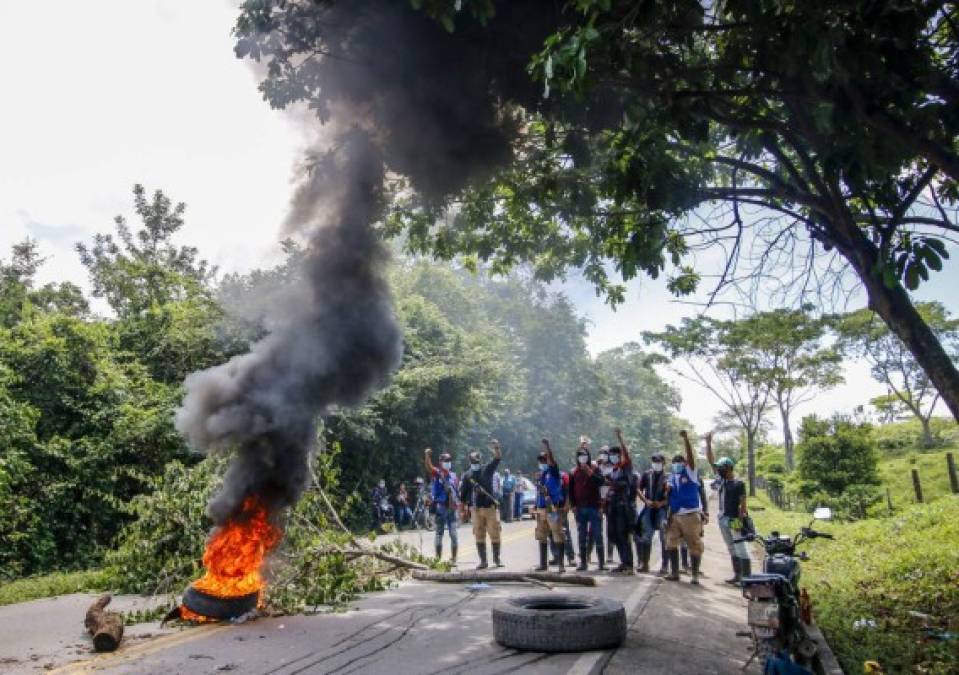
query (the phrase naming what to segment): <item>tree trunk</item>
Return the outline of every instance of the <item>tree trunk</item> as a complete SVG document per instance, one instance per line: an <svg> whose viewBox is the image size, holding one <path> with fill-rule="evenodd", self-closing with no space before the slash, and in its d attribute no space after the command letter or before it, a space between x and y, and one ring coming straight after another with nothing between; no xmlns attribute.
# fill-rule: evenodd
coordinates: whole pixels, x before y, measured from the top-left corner
<svg viewBox="0 0 959 675"><path fill-rule="evenodd" d="M931 430L930 417L919 416L923 430L923 447L928 449L935 445Z"/></svg>
<svg viewBox="0 0 959 675"><path fill-rule="evenodd" d="M785 452L785 462L786 470L790 473L794 468L794 441L790 427L790 413L788 407L782 403L779 403L783 429Z"/></svg>
<svg viewBox="0 0 959 675"><path fill-rule="evenodd" d="M109 604L112 598L110 594L103 594L88 609L85 618L85 626L92 637L95 650L99 652L106 651L114 651L121 641L124 630L124 621L122 615L116 612L105 611L105 607Z"/></svg>
<svg viewBox="0 0 959 675"><path fill-rule="evenodd" d="M751 430L746 430L747 444L747 460L748 482L749 497L755 497L756 472L755 461L755 432Z"/></svg>
<svg viewBox="0 0 959 675"><path fill-rule="evenodd" d="M891 288L886 285L877 264L879 260L879 250L850 219L835 223L838 237L833 242L853 267L866 289L869 308L878 314L892 331L899 337L932 382L955 419L959 422L959 370L943 348L939 340L916 309L908 293L898 280Z"/></svg>
<svg viewBox="0 0 959 675"><path fill-rule="evenodd" d="M523 572L519 573L490 570L476 571L444 572L417 570L412 573L413 578L418 580L453 583L474 582L523 582L531 580L546 582L590 586L596 586L596 577L584 575L542 572Z"/></svg>

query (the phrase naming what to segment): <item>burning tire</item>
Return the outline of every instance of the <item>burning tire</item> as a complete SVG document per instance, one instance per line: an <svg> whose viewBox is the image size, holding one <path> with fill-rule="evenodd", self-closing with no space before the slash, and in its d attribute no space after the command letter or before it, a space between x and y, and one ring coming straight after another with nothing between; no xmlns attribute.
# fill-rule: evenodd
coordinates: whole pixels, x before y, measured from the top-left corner
<svg viewBox="0 0 959 675"><path fill-rule="evenodd" d="M255 609L257 605L258 592L236 597L217 597L198 590L191 585L184 592L182 604L188 609L195 613L211 619L225 620L241 616Z"/></svg>
<svg viewBox="0 0 959 675"><path fill-rule="evenodd" d="M621 603L610 599L576 595L532 595L510 599L492 608L492 615L495 640L504 646L522 650L546 652L572 652L605 649L619 646L625 638L627 629L625 609Z"/></svg>

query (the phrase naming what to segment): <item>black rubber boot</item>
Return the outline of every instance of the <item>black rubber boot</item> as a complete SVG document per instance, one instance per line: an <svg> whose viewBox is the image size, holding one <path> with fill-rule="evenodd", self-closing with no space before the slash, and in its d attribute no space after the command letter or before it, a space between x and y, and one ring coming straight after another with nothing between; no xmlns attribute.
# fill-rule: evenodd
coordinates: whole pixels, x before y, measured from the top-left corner
<svg viewBox="0 0 959 675"><path fill-rule="evenodd" d="M537 571L545 571L548 569L547 562L547 550L548 544L544 542L539 542L539 551L540 563L536 570Z"/></svg>
<svg viewBox="0 0 959 675"><path fill-rule="evenodd" d="M495 542L491 544L492 548L493 562L496 567L503 567L500 556L501 552L501 542Z"/></svg>
<svg viewBox="0 0 959 675"><path fill-rule="evenodd" d="M578 548L580 548L580 564L576 568L577 571L586 571L588 568L588 559L587 546L583 545Z"/></svg>
<svg viewBox="0 0 959 675"><path fill-rule="evenodd" d="M597 548L598 566L598 570L603 571L607 571L606 563L605 552L601 546Z"/></svg>
<svg viewBox="0 0 959 675"><path fill-rule="evenodd" d="M457 546L453 545L451 548L451 555L450 562L454 567L457 563Z"/></svg>
<svg viewBox="0 0 959 675"><path fill-rule="evenodd" d="M483 543L477 543L476 546L480 562L476 567L477 570L485 569L488 567L487 556L487 551L485 542Z"/></svg>
<svg viewBox="0 0 959 675"><path fill-rule="evenodd" d="M556 566L557 568L557 572L561 573L565 572L564 558L563 551L563 544L557 545L558 555L556 556L557 560Z"/></svg>
<svg viewBox="0 0 959 675"><path fill-rule="evenodd" d="M639 561L640 565L638 571L641 573L649 573L649 562L651 551L651 544L645 543L640 543L640 557Z"/></svg>
<svg viewBox="0 0 959 675"><path fill-rule="evenodd" d="M732 578L725 580L725 583L731 585L739 585L741 581L741 570L740 559L735 556L731 556L731 561L733 569L734 575Z"/></svg>
<svg viewBox="0 0 959 675"><path fill-rule="evenodd" d="M665 547L665 543L661 537L660 541L661 557L661 566L658 574L663 577L667 576L669 572L668 567L668 562L669 558L668 553Z"/></svg>
<svg viewBox="0 0 959 675"><path fill-rule="evenodd" d="M701 557L690 554L692 573L692 577L690 583L694 585L700 585L700 573Z"/></svg>
<svg viewBox="0 0 959 675"><path fill-rule="evenodd" d="M442 555L443 549L442 544L435 545L436 557L437 561L442 559Z"/></svg>
<svg viewBox="0 0 959 675"><path fill-rule="evenodd" d="M670 566L670 574L664 578L668 580L673 581L679 581L680 557L678 548L673 550L667 550L667 555Z"/></svg>
<svg viewBox="0 0 959 675"><path fill-rule="evenodd" d="M740 575L742 579L751 575L751 559L746 558L739 559L740 571Z"/></svg>

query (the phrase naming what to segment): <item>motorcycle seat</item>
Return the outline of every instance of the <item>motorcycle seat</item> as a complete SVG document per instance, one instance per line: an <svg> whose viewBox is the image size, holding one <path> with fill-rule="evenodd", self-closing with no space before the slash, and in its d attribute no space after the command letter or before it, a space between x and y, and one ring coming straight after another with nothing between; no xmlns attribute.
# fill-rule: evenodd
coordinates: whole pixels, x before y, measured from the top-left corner
<svg viewBox="0 0 959 675"><path fill-rule="evenodd" d="M770 581L787 583L787 578L780 574L762 573L758 573L742 578L741 582L743 586L754 584L770 582Z"/></svg>

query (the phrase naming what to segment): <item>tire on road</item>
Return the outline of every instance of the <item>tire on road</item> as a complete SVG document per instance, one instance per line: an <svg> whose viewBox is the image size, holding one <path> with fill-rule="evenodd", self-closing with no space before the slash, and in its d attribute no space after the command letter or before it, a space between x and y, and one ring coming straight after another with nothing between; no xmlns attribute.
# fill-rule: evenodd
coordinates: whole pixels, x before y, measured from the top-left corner
<svg viewBox="0 0 959 675"><path fill-rule="evenodd" d="M196 613L212 619L224 620L238 617L256 608L259 594L256 592L242 596L232 597L221 597L213 596L198 590L191 585L187 587L182 600L183 604L189 609Z"/></svg>
<svg viewBox="0 0 959 675"><path fill-rule="evenodd" d="M622 603L607 598L562 594L541 594L512 598L492 607L492 617L495 640L504 646L521 650L545 652L574 652L605 649L619 646L625 638L627 629L625 609Z"/></svg>

